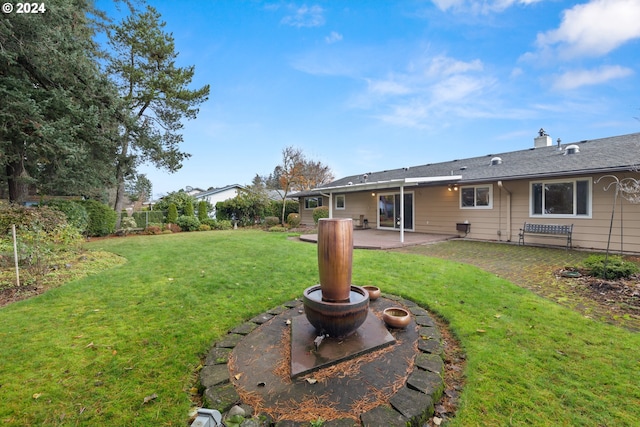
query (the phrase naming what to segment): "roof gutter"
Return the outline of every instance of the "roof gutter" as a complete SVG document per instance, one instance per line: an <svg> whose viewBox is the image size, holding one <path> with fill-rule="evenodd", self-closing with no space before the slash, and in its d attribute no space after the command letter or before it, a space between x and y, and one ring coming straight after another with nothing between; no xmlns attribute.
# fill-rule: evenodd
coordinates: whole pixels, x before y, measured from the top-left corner
<svg viewBox="0 0 640 427"><path fill-rule="evenodd" d="M462 179L462 175L445 175L447 176L424 177L405 178L379 181L342 185L316 188L313 190L321 193L326 192L332 193L337 191L344 192L352 192L372 190L387 188L393 188L411 185L415 186L423 184L440 182L455 181Z"/></svg>

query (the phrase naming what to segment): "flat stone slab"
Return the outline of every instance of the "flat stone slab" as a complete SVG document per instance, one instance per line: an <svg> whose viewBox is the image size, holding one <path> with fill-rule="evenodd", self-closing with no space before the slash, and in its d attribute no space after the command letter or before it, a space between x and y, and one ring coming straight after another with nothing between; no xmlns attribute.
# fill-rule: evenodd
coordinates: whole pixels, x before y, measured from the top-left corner
<svg viewBox="0 0 640 427"><path fill-rule="evenodd" d="M328 367L345 360L353 358L394 343L395 339L388 331L384 323L370 310L363 324L351 335L343 339L325 338L316 350L314 340L319 334L309 322L305 316L298 316L292 319L291 330L291 378L310 373L319 369Z"/></svg>
<svg viewBox="0 0 640 427"><path fill-rule="evenodd" d="M422 425L434 412L434 403L430 396L421 392L404 387L397 392L390 400L391 405L399 412L406 417L412 420L412 425Z"/></svg>
<svg viewBox="0 0 640 427"><path fill-rule="evenodd" d="M440 376L444 376L444 371L445 369L444 362L439 355L433 354L421 353L416 357L415 364L418 367L425 370L439 374Z"/></svg>

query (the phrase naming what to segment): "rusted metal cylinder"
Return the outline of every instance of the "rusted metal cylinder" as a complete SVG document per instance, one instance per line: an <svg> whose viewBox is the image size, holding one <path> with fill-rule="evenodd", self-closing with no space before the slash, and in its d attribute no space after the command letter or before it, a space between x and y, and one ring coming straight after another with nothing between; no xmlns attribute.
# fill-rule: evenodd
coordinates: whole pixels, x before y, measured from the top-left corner
<svg viewBox="0 0 640 427"><path fill-rule="evenodd" d="M322 299L329 302L344 302L349 301L351 285L353 248L353 227L351 219L333 219L326 218L318 220L318 265Z"/></svg>

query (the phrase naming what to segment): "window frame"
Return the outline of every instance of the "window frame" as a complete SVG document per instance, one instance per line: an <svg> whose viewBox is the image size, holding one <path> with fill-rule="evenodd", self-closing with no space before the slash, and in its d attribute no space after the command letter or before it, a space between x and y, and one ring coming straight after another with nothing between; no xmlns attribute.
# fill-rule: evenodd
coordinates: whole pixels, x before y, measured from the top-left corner
<svg viewBox="0 0 640 427"><path fill-rule="evenodd" d="M461 186L459 189L459 209L493 209L493 184L480 184L476 185ZM463 191L473 189L474 193L474 206L463 206ZM488 187L488 205L478 205L478 189L484 189Z"/></svg>
<svg viewBox="0 0 640 427"><path fill-rule="evenodd" d="M346 195L342 194L338 195L335 195L335 209L338 210L345 210L346 208ZM342 200L342 205L340 208L339 204L339 200Z"/></svg>
<svg viewBox="0 0 640 427"><path fill-rule="evenodd" d="M316 208L316 207L320 207L323 206L323 198L322 196L318 196L316 197L305 197L304 208L306 210L312 210ZM315 200L316 202L316 206L310 207L309 206L309 201L311 200Z"/></svg>
<svg viewBox="0 0 640 427"><path fill-rule="evenodd" d="M589 177L587 178L576 178L545 180L529 181L529 218L592 218L593 208L593 179ZM546 208L545 203L545 190L547 185L554 184L570 184L572 185L573 198L572 203L573 213L565 214L549 213L545 213ZM587 186L586 190L586 209L587 213L583 214L578 213L579 206L585 201L578 201L579 193L577 186L579 182L586 182ZM540 197L540 213L535 213L536 205L534 201L535 196L534 185L540 185L542 190Z"/></svg>

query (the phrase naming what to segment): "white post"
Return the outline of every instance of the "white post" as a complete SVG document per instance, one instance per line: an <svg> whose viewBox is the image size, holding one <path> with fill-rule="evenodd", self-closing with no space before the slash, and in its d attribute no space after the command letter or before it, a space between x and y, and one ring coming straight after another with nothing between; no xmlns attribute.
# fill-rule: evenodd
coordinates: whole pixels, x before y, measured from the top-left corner
<svg viewBox="0 0 640 427"><path fill-rule="evenodd" d="M329 194L329 218L333 218L333 194L331 191Z"/></svg>
<svg viewBox="0 0 640 427"><path fill-rule="evenodd" d="M404 185L401 185L400 188L400 239L401 243L404 243L404 207L405 209L404 202Z"/></svg>
<svg viewBox="0 0 640 427"><path fill-rule="evenodd" d="M16 233L16 228L15 224L12 224L12 233L13 237L14 255L15 263L16 277L16 281L18 288L20 285L19 273L18 260L17 246Z"/></svg>

